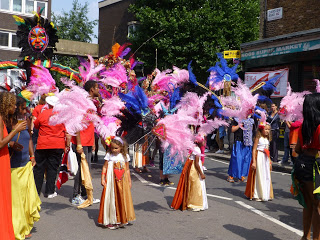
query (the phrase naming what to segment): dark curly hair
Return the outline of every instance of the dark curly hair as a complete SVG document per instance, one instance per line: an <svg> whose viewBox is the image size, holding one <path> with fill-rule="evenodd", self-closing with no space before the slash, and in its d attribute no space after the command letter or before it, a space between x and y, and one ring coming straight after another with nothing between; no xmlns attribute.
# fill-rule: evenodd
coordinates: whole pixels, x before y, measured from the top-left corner
<svg viewBox="0 0 320 240"><path fill-rule="evenodd" d="M7 92L0 92L0 114L7 127L11 128L12 124L13 116L13 114L10 114L9 111L16 103L16 97L13 93Z"/></svg>
<svg viewBox="0 0 320 240"><path fill-rule="evenodd" d="M319 125L320 123L320 93L315 93L307 95L306 94L305 99L303 105L303 115L304 119L302 125L302 130L303 144L306 145L310 144L312 140L314 133Z"/></svg>

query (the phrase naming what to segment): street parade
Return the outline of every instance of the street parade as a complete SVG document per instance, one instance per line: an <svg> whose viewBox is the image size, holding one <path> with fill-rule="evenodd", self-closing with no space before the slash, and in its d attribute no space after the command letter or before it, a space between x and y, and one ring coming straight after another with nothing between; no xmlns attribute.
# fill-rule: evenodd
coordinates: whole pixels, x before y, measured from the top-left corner
<svg viewBox="0 0 320 240"><path fill-rule="evenodd" d="M288 77L289 69L279 71L265 79L257 81L256 75L242 74L240 60L229 58L222 52L212 53L215 63L200 74L206 76L205 83L199 76L198 63L191 55L184 68L169 63L165 69L155 67L152 71L141 74L143 55L129 42L113 42L107 54L98 57L88 54L84 57L78 56L79 64L75 69L56 62L55 53L57 48L59 27L44 15L43 9L39 9L31 15L13 15L12 22L16 23L16 35L20 51L18 59L5 59L0 57L0 70L13 69L19 71L18 84L0 83L0 157L2 166L0 170L0 239L110 239L258 239L320 239L320 81L314 77L310 83L314 88L301 88L298 92L296 85L286 80L283 86L282 79ZM271 213L281 201L285 204L288 217ZM279 47L278 51L288 51L293 48ZM269 54L260 50L255 54ZM58 217L60 210L65 214ZM276 94L282 97L274 100ZM225 235L228 229L232 235ZM242 55L249 59L252 55Z"/></svg>

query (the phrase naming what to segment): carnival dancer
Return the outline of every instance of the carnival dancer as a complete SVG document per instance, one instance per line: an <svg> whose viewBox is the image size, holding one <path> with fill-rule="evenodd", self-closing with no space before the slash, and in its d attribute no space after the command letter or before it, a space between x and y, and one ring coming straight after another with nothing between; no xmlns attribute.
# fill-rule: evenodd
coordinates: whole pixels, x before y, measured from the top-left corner
<svg viewBox="0 0 320 240"><path fill-rule="evenodd" d="M114 137L111 141L108 151L105 157L105 162L102 169L101 178L101 184L104 188L101 197L100 209L99 214L98 223L111 229L115 229L121 227L136 219L131 194L131 179L129 165L130 158L127 151L127 145L121 137Z"/></svg>
<svg viewBox="0 0 320 240"><path fill-rule="evenodd" d="M24 239L30 237L30 233L33 227L34 223L40 219L40 215L39 214L41 202L36 189L33 172L33 166L36 164L34 154L34 150L30 130L31 121L27 118L28 128L20 132L10 141L10 145L21 144L22 150L18 151L13 148L9 148L10 152L11 164L12 207L13 225L16 240L17 239ZM25 120L27 111L26 102L24 98L17 96L16 111L13 121L13 125Z"/></svg>
<svg viewBox="0 0 320 240"><path fill-rule="evenodd" d="M197 212L203 210L208 209L207 197L206 193L205 176L203 170L201 159L200 160L201 152L200 148L204 143L204 139L197 136L196 142L195 142L197 146L191 154L186 162L180 177L179 182L171 206L171 208L178 210L179 209L183 211L187 209Z"/></svg>
<svg viewBox="0 0 320 240"><path fill-rule="evenodd" d="M16 98L14 94L6 92L2 92L0 95L0 159L1 163L0 174L0 207L1 211L0 218L0 230L1 238L11 240L15 239L12 222L12 216L11 185L10 162L10 157L8 149L8 145L12 138L17 134L22 131L26 129L27 123L26 121L17 124L12 131L8 134L6 126L12 127L12 120L15 109ZM10 147L20 151L22 148L20 144L10 144Z"/></svg>
<svg viewBox="0 0 320 240"><path fill-rule="evenodd" d="M256 136L253 147L251 167L249 172L248 181L246 187L245 194L250 200L263 201L267 201L273 199L273 191L271 177L271 172L272 166L270 158L269 145L271 140L270 125L264 122L260 124Z"/></svg>
<svg viewBox="0 0 320 240"><path fill-rule="evenodd" d="M303 122L298 135L298 142L295 149L299 156L294 164L294 168L292 172L292 176L294 189L295 192L302 192L303 200L298 198L299 202L303 207L303 237L300 239L310 239L311 225L313 229L313 239L320 240L320 179L319 175L320 167L320 160L316 156L320 150L320 93L313 93L315 94L306 95L303 105Z"/></svg>
<svg viewBox="0 0 320 240"><path fill-rule="evenodd" d="M236 122L237 119L232 121L232 129L231 129L234 134L234 142L228 171L228 175L227 181L233 183L235 178L243 182L246 182L246 176L248 176L249 168L252 157L252 134L254 121L250 116L241 122Z"/></svg>
<svg viewBox="0 0 320 240"><path fill-rule="evenodd" d="M78 166L78 170L75 176L74 181L74 187L73 194L72 205L81 205L84 201L87 196L86 189L81 183L81 154L84 153L90 170L91 170L91 159L92 153L95 143L94 129L94 125L91 121L87 128L77 133L77 136L71 138L72 146L73 151L75 152L77 156ZM85 83L84 88L89 94L92 99L99 96L99 90L97 81L90 80ZM99 203L101 200L93 198L93 203Z"/></svg>

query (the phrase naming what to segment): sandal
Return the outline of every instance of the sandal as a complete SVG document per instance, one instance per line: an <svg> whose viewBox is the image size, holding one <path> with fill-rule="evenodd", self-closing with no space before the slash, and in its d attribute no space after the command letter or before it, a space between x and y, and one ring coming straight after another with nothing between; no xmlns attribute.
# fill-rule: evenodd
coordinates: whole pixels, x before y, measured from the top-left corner
<svg viewBox="0 0 320 240"><path fill-rule="evenodd" d="M137 173L142 173L142 170L138 168L134 168L134 171Z"/></svg>
<svg viewBox="0 0 320 240"><path fill-rule="evenodd" d="M27 235L25 235L25 239L28 239L32 237L32 234L31 233Z"/></svg>
<svg viewBox="0 0 320 240"><path fill-rule="evenodd" d="M239 178L240 181L246 183L247 181L247 180L243 175L240 180Z"/></svg>
<svg viewBox="0 0 320 240"><path fill-rule="evenodd" d="M231 183L234 183L234 178L230 176L228 176L227 181Z"/></svg>

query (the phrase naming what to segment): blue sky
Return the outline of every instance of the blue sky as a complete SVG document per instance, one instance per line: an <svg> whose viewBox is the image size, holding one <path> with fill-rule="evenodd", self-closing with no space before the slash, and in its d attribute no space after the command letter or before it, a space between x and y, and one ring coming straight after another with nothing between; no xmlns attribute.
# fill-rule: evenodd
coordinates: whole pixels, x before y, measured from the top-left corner
<svg viewBox="0 0 320 240"><path fill-rule="evenodd" d="M61 13L63 9L65 11L70 11L72 7L72 4L73 0L52 0L52 11L57 14ZM99 13L98 2L102 1L100 0L79 0L77 1L81 4L84 4L86 1L89 5L89 16L88 16L90 20L94 20L98 19ZM94 30L95 35L98 35L98 26L96 26ZM97 39L93 39L93 43L97 43Z"/></svg>

